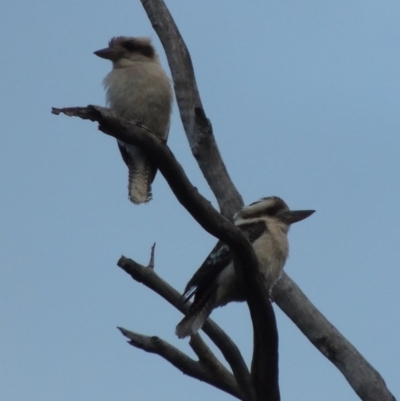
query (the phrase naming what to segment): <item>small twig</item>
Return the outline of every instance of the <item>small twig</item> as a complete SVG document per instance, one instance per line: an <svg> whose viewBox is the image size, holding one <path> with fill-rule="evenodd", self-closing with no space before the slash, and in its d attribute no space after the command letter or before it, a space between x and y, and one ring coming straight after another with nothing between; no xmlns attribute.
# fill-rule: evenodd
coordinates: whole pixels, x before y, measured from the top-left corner
<svg viewBox="0 0 400 401"><path fill-rule="evenodd" d="M155 242L151 248L151 255L149 263L147 267L149 269L154 270L155 251L156 244Z"/></svg>

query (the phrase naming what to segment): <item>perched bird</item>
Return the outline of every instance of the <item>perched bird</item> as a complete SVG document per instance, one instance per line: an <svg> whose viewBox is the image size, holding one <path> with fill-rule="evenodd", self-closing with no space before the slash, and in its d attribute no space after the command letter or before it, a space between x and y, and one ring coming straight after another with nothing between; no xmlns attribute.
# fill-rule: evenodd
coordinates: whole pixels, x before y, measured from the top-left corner
<svg viewBox="0 0 400 401"><path fill-rule="evenodd" d="M288 255L288 245L287 234L291 224L302 220L313 214L315 210L307 210L291 211L283 200L278 197L267 197L245 207L234 216L234 224L240 228L252 244L258 260L260 269L267 286L270 290L281 275ZM231 250L227 245L219 241L201 266L187 284L182 298L185 303L194 295L194 300L185 317L176 327L176 333L179 338L184 338L197 332L203 325L213 309L233 301L241 301L245 300L240 284L236 279Z"/></svg>
<svg viewBox="0 0 400 401"><path fill-rule="evenodd" d="M120 36L110 39L108 47L94 52L98 56L113 62L113 70L105 77L104 82L107 104L120 116L127 120L134 120L141 123L161 138L166 141L168 137L172 104L172 90L170 81L163 69L150 39L146 38ZM140 148L118 140L118 145L123 159L128 167L129 173L129 180L128 187L130 200L137 205L151 200L151 185L158 170L154 164Z"/></svg>

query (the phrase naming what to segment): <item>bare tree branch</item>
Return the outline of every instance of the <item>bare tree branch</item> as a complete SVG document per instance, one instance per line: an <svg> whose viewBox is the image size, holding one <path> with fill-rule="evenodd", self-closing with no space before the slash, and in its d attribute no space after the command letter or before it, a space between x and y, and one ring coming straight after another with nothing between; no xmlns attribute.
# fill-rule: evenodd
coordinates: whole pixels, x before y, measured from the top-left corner
<svg viewBox="0 0 400 401"><path fill-rule="evenodd" d="M278 334L275 316L271 302L268 299L265 303L265 307L261 309L250 308L251 317L252 317L254 334L253 337L253 353L251 371L252 381L257 392L258 400L269 400L274 401L280 400L278 360ZM263 315L263 311L267 311L268 315ZM253 316L256 312L257 315Z"/></svg>
<svg viewBox="0 0 400 401"><path fill-rule="evenodd" d="M199 334L193 334L190 339L189 344L195 353L198 357L200 362L205 365L210 372L218 377L221 381L229 383L232 388L236 388L236 393L240 394L236 381L233 375L218 359L207 345L202 339Z"/></svg>
<svg viewBox="0 0 400 401"><path fill-rule="evenodd" d="M284 273L285 279L278 282L273 289L272 293L275 301L283 311L299 328L304 334L316 347L325 356L340 370L359 397L365 401L395 401L395 397L390 392L386 386L385 382L381 376L356 349L318 310L308 299L296 284Z"/></svg>
<svg viewBox="0 0 400 401"><path fill-rule="evenodd" d="M119 118L116 113L109 109L103 107L90 105L87 107L53 108L52 113L57 115L62 113L69 116L74 116L98 122L100 131L124 142L139 146L152 157L180 203L186 208L196 221L209 233L225 242L234 249L247 248L247 255L243 256L238 253L238 258L257 261L251 246L240 230L215 210L208 200L206 200L190 182L181 166L177 161L167 145L159 138L145 127Z"/></svg>
<svg viewBox="0 0 400 401"><path fill-rule="evenodd" d="M166 53L174 83L176 97L180 112L181 118L192 152L198 163L201 170L217 199L221 213L230 220L234 213L243 206L242 198L230 178L222 159L212 132L211 122L207 118L200 97L190 55L183 39L168 9L162 0L141 0L150 21L162 43Z"/></svg>
<svg viewBox="0 0 400 401"><path fill-rule="evenodd" d="M143 350L147 352L156 354L162 357L173 365L183 373L196 379L203 381L240 399L237 386L231 381L223 381L221 376L217 376L214 372L210 371L203 363L195 361L179 350L167 342L155 336L147 336L118 327L122 334L129 339L128 343L135 347Z"/></svg>

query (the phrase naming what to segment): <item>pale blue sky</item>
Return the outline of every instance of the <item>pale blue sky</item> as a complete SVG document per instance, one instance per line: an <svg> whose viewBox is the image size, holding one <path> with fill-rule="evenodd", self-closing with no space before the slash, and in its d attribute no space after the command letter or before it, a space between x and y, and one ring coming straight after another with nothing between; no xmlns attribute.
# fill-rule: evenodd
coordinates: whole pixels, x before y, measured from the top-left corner
<svg viewBox="0 0 400 401"><path fill-rule="evenodd" d="M115 265L121 254L146 264L152 243L156 241L156 271L180 291L216 242L196 224L175 199L160 174L153 185L154 200L148 205L136 208L127 199L127 172L114 140L101 134L93 123L50 114L50 107L104 105L103 79L111 64L92 55L114 35L151 36L167 69L166 58L139 1L51 1L29 2L18 0L1 5L0 34L2 54L0 58L2 145L0 149L0 234L0 398L5 401L36 400L175 400L234 399L217 390L183 375L160 358L129 347L115 326L162 337L190 353L186 341L176 339L173 329L182 316L153 293L131 279ZM247 204L267 195L279 195L293 208L316 209L318 213L290 230L291 256L285 268L316 306L343 333L384 377L391 392L400 397L399 241L400 103L400 4L395 1L285 1L281 2L183 1L166 1L190 50L203 102L228 169ZM280 338L280 381L283 400L353 401L358 399L341 374L318 352L280 310L276 308ZM213 316L234 338L249 361L251 353L251 334L245 305L235 304L214 312ZM169 145L193 182L206 197L216 204L191 155L175 107Z"/></svg>

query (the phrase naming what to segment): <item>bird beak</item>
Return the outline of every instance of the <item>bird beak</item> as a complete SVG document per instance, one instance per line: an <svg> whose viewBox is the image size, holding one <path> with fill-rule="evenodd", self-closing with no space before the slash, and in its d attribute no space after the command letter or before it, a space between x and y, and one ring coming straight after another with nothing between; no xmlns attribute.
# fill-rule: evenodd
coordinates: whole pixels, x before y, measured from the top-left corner
<svg viewBox="0 0 400 401"><path fill-rule="evenodd" d="M315 211L316 210L299 210L295 211L287 211L280 214L279 217L280 220L289 225L303 220L312 215Z"/></svg>
<svg viewBox="0 0 400 401"><path fill-rule="evenodd" d="M119 58L121 54L118 50L109 47L94 52L94 54L101 58L106 59L113 61L115 61Z"/></svg>

